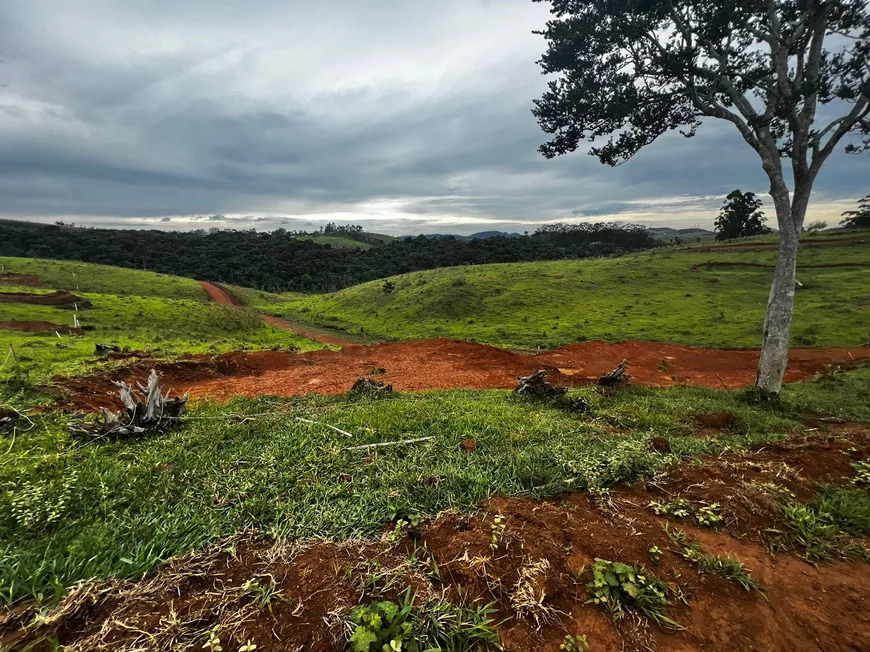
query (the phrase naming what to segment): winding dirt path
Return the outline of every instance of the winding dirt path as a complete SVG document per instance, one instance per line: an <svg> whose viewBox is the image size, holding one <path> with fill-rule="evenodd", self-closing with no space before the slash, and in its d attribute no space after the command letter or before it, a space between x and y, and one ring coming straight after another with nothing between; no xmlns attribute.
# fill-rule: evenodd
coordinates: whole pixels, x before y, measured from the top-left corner
<svg viewBox="0 0 870 652"><path fill-rule="evenodd" d="M296 333L309 339L336 346L351 346L359 343L327 334L321 330L308 325L290 321L264 313L258 313L261 318L274 327ZM213 301L224 305L243 306L244 302L220 284L203 281L198 281Z"/></svg>

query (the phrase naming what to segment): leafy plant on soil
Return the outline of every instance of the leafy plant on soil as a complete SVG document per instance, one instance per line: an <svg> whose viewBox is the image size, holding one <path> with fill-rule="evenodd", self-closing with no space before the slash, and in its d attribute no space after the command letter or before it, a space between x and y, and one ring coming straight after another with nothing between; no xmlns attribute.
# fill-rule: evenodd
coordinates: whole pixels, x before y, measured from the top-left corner
<svg viewBox="0 0 870 652"><path fill-rule="evenodd" d="M857 485L862 485L870 487L870 461L859 461L852 465L856 472L856 475L852 482Z"/></svg>
<svg viewBox="0 0 870 652"><path fill-rule="evenodd" d="M677 529L672 531L666 525L665 530L671 540L677 547L676 552L689 561L697 565L700 571L719 575L731 581L737 582L747 591L753 590L761 591L765 588L751 577L751 571L745 567L741 561L733 558L703 552L703 545L698 541L691 541L683 530Z"/></svg>
<svg viewBox="0 0 870 652"><path fill-rule="evenodd" d="M665 583L646 571L627 564L596 558L592 566L593 580L585 586L591 597L587 602L604 606L610 613L614 620L620 620L628 610L639 610L663 629L681 629L681 626L667 615L667 609L671 603L667 597L668 588Z"/></svg>
<svg viewBox="0 0 870 652"><path fill-rule="evenodd" d="M831 486L822 487L822 489L811 502L810 506L822 519L835 526L844 532L854 536L861 536L870 535L870 494L863 491Z"/></svg>
<svg viewBox="0 0 870 652"><path fill-rule="evenodd" d="M475 609L441 601L430 601L416 607L414 603L414 597L409 588L398 602L383 601L359 606L349 615L349 623L352 630L347 649L351 652L429 652L440 650L452 652L470 652L494 647L500 650L499 639L491 616L494 611L492 605L479 606Z"/></svg>
<svg viewBox="0 0 870 652"><path fill-rule="evenodd" d="M491 536L490 547L492 551L495 551L499 546L503 538L506 528L505 517L498 513L494 518L491 527Z"/></svg>
<svg viewBox="0 0 870 652"><path fill-rule="evenodd" d="M564 637L563 643L560 645L559 649L568 652L588 652L589 648L589 644L586 635L582 635L574 636L569 634Z"/></svg>
<svg viewBox="0 0 870 652"><path fill-rule="evenodd" d="M672 516L678 518L686 518L693 514L698 524L707 527L715 527L723 518L719 513L720 507L719 503L702 503L696 510L687 499L682 498L678 498L667 502L651 501L647 505L656 514L660 516Z"/></svg>

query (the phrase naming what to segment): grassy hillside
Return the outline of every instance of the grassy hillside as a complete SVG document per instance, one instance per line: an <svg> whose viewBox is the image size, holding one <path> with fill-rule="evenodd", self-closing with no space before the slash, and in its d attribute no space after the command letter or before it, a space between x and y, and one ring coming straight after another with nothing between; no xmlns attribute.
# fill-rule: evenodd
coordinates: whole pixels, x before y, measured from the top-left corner
<svg viewBox="0 0 870 652"><path fill-rule="evenodd" d="M689 252L667 250L616 258L457 267L407 274L390 279L395 289L385 293L383 281L369 282L327 295L293 295L260 304L262 309L293 319L389 339L409 339L440 336L469 339L516 348L554 347L571 342L595 339L618 340L629 339L728 347L757 347L776 254L775 250ZM804 247L800 252L798 279L804 286L798 290L793 344L809 346L855 345L870 341L870 244L841 247ZM812 267L835 264L839 267Z"/></svg>
<svg viewBox="0 0 870 652"><path fill-rule="evenodd" d="M209 302L206 294L196 281L134 270L81 263L15 258L0 258L3 271L39 275L48 288L34 288L0 282L0 292L29 293L47 293L55 289L69 290L92 303L94 308L79 311L17 302L0 304L0 321L43 321L62 326L72 326L74 313L85 330L81 336L44 332L30 333L17 330L0 330L0 364L7 362L0 370L0 381L14 378L21 382L44 383L54 374L80 374L93 367L94 343L110 343L132 350L146 350L157 356L170 358L183 353L215 353L241 349L263 349L295 346L304 349L321 348L317 343L268 325L253 310L224 306ZM9 355L10 346L14 347L20 360L16 365Z"/></svg>

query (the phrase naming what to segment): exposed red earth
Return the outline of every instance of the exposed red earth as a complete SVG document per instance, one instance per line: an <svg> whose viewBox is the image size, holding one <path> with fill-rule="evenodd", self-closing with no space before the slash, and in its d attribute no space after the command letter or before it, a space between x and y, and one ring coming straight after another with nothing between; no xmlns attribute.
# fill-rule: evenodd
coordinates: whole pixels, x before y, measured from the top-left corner
<svg viewBox="0 0 870 652"><path fill-rule="evenodd" d="M285 351L235 352L212 357L196 356L174 363L144 361L125 368L79 378L57 380L69 393L67 402L70 407L93 410L115 400L113 380L144 381L153 365L162 376L164 385L179 393L188 392L194 397L227 400L234 396L321 394L346 393L358 378L383 368L376 378L402 391L440 389L513 388L518 377L542 368L550 370L551 380L576 387L589 383L627 359L633 382L647 386L699 385L733 389L753 384L759 353L755 350L708 349L644 342L585 342L534 355L515 352L483 344L442 339L348 346L339 351L323 350L299 354ZM787 383L802 380L822 372L832 362L852 365L870 361L870 348L857 347L850 349L792 349L785 378Z"/></svg>

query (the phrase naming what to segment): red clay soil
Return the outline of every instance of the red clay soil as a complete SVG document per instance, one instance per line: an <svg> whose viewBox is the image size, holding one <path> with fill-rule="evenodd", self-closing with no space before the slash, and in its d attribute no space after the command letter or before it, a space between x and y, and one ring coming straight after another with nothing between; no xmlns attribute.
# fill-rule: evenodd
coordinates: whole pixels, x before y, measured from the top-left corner
<svg viewBox="0 0 870 652"><path fill-rule="evenodd" d="M11 272L0 273L0 283L6 283L18 285L25 285L35 287L44 287L45 285L37 275L27 274L22 274Z"/></svg>
<svg viewBox="0 0 870 652"><path fill-rule="evenodd" d="M29 332L54 332L56 331L60 333L82 335L82 329L52 323L47 321L31 320L29 321L0 321L0 330L5 330Z"/></svg>
<svg viewBox="0 0 870 652"><path fill-rule="evenodd" d="M708 458L700 465L685 465L647 485L615 490L609 499L596 505L585 493L564 495L548 501L494 498L476 515L447 513L403 531L398 540L275 542L255 533L243 534L199 553L171 561L153 577L136 583L116 581L78 586L57 608L26 628L36 611L24 604L0 617L0 643L23 646L46 635L79 652L202 649L207 632L219 624L222 649L235 650L250 640L259 652L295 651L328 652L345 650L347 615L360 603L399 597L409 587L418 598L494 605L500 643L506 652L557 652L566 634L587 636L591 652L630 650L733 652L853 652L870 650L870 563L840 560L811 565L797 556L801 548L785 544L792 552L771 553L768 538L786 527L767 488L776 485L800 496L815 493L819 482L847 483L854 474L849 463L870 456L870 434L865 426L848 425L836 432L803 438L748 452ZM665 632L635 611L615 622L603 607L589 604L590 567L597 558L645 567L670 587L669 614L683 629ZM703 573L680 554L663 529L664 524L703 545L703 551L740 560L765 590L747 591L721 576ZM719 502L723 521L717 530L696 527L692 518L656 517L647 504L680 497L694 506ZM266 607L241 587L250 582L273 586L278 595ZM494 526L495 515L504 516L503 529ZM654 545L661 551L659 560L649 556Z"/></svg>
<svg viewBox="0 0 870 652"><path fill-rule="evenodd" d="M0 292L0 303L20 303L32 305L41 305L56 306L56 307L85 309L93 307L90 301L65 291L58 291L48 294L18 293L10 293Z"/></svg>
<svg viewBox="0 0 870 652"><path fill-rule="evenodd" d="M708 245L678 249L679 252L755 251L765 250L778 249L779 243L740 243L742 244L722 245ZM815 247L834 246L855 245L866 244L870 241L864 238L832 238L830 239L820 239L806 240L801 242L801 247Z"/></svg>
<svg viewBox="0 0 870 652"><path fill-rule="evenodd" d="M445 339L426 340L347 347L339 351L324 350L299 354L279 351L235 352L214 357L194 356L177 363L144 363L84 378L54 379L68 392L67 407L93 410L115 400L114 380L144 380L153 365L161 375L165 386L194 397L226 400L234 396L321 394L338 394L347 392L358 378L384 368L377 378L401 391L437 389L513 388L518 377L542 368L550 371L550 380L575 387L590 383L626 359L634 382L646 386L701 385L713 387L741 388L753 384L759 354L757 350L703 349L677 345L639 342L590 342L571 345L535 355L526 355L486 345ZM823 372L828 365L838 362L848 365L870 362L870 349L859 347L851 349L792 349L785 381L798 381Z"/></svg>
<svg viewBox="0 0 870 652"><path fill-rule="evenodd" d="M199 281L200 284L208 294L212 300L220 304L229 305L244 306L243 302L220 284L203 281Z"/></svg>
<svg viewBox="0 0 870 652"><path fill-rule="evenodd" d="M293 332L309 339L327 344L338 346L352 346L359 343L327 334L320 330L307 325L288 321L284 319L263 313L258 314L264 321L277 328Z"/></svg>

